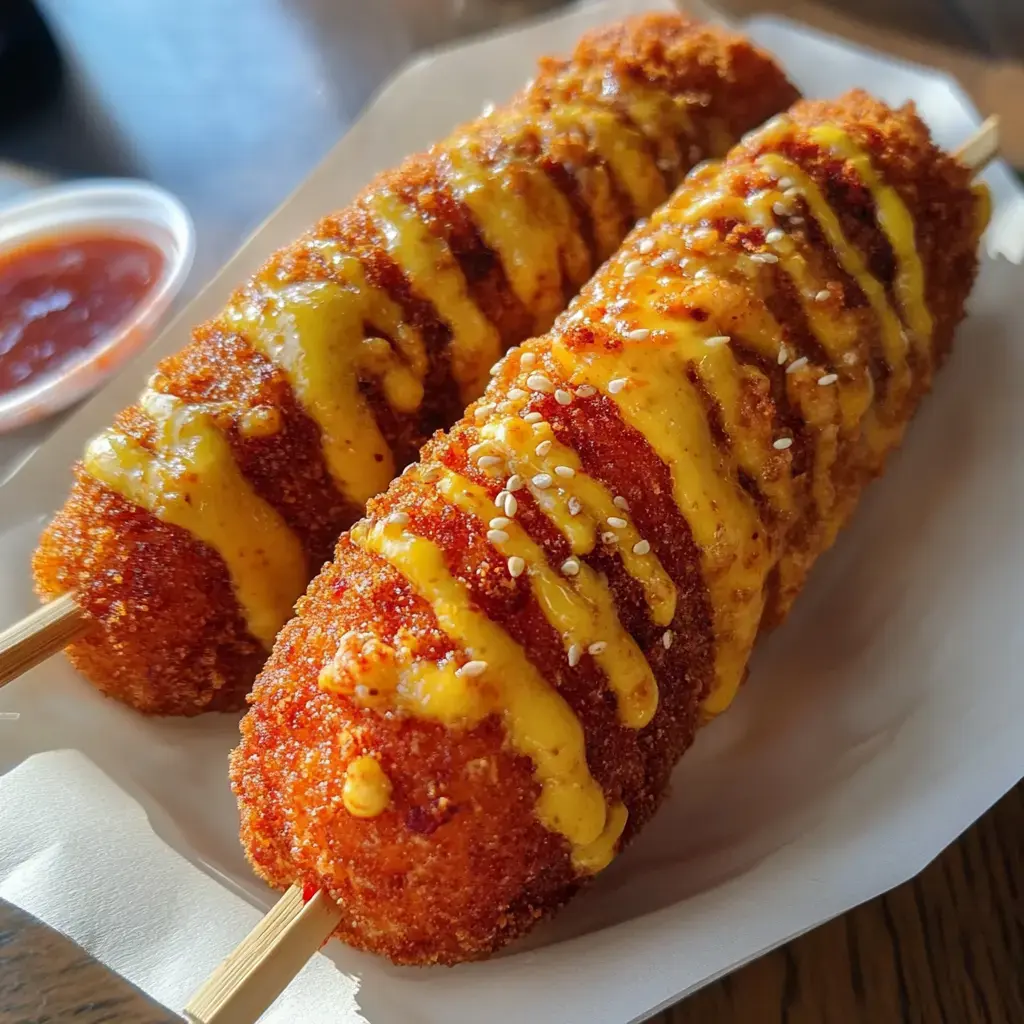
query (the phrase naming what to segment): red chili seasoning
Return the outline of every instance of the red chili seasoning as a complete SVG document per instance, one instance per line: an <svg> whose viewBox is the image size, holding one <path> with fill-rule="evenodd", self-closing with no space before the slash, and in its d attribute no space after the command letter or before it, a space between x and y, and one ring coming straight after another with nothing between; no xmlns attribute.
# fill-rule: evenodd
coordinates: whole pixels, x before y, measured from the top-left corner
<svg viewBox="0 0 1024 1024"><path fill-rule="evenodd" d="M83 235L40 239L0 254L0 395L6 394L63 364L82 351L104 340L134 309L157 281L164 261L163 253L147 242L132 237Z"/></svg>

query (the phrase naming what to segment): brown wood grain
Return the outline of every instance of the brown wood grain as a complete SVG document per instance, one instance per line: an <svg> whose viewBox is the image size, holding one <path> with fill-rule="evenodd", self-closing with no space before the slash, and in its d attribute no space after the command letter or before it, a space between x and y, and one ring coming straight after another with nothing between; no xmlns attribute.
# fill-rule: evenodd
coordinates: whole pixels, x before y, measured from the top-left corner
<svg viewBox="0 0 1024 1024"><path fill-rule="evenodd" d="M0 899L0 1024L55 1024L60 1021L84 1024L179 1024L179 1018L150 999L126 981L108 970L69 939L17 908Z"/></svg>
<svg viewBox="0 0 1024 1024"><path fill-rule="evenodd" d="M1024 1012L1024 786L1022 782L914 880L818 928L705 989L655 1018L656 1024L919 1024L1023 1024Z"/></svg>

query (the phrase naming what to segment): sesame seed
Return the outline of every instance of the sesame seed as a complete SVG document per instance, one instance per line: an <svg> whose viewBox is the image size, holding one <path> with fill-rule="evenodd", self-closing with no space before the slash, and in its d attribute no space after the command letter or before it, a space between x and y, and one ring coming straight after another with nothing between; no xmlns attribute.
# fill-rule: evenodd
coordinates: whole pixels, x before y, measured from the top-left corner
<svg viewBox="0 0 1024 1024"><path fill-rule="evenodd" d="M618 536L613 532L610 531L602 533L601 538L602 542L609 544L616 544L618 541Z"/></svg>
<svg viewBox="0 0 1024 1024"><path fill-rule="evenodd" d="M788 177L783 177L778 180L778 186L781 190L785 190L793 186L794 183L792 179Z"/></svg>
<svg viewBox="0 0 1024 1024"><path fill-rule="evenodd" d="M554 390L554 386L548 377L540 373L531 373L528 377L526 382L528 387L533 390L545 393L549 393Z"/></svg>
<svg viewBox="0 0 1024 1024"><path fill-rule="evenodd" d="M496 411L499 413L506 414L512 412L512 406L510 402L502 400L496 406Z"/></svg>
<svg viewBox="0 0 1024 1024"><path fill-rule="evenodd" d="M513 401L522 399L528 397L528 392L520 388L516 387L509 390L506 396Z"/></svg>
<svg viewBox="0 0 1024 1024"><path fill-rule="evenodd" d="M553 482L552 475L545 473L541 473L533 476L532 481L533 485L539 489L545 489L551 486Z"/></svg>
<svg viewBox="0 0 1024 1024"><path fill-rule="evenodd" d="M489 542L495 545L504 543L508 541L509 537L508 533L503 530L498 529L488 530L486 535Z"/></svg>
<svg viewBox="0 0 1024 1024"><path fill-rule="evenodd" d="M835 373L829 373L820 377L817 382L819 386L827 386L835 383L838 379L838 375Z"/></svg>
<svg viewBox="0 0 1024 1024"><path fill-rule="evenodd" d="M389 515L386 519L386 523L393 525L402 526L407 525L409 521L409 515L403 512L396 512Z"/></svg>
<svg viewBox="0 0 1024 1024"><path fill-rule="evenodd" d="M501 465L503 461L501 457L491 455L489 456L481 456L477 461L477 466L481 469L486 469L495 467Z"/></svg>
<svg viewBox="0 0 1024 1024"><path fill-rule="evenodd" d="M820 302L824 302L829 300L831 296L831 292L826 289L822 289L817 292L815 296L816 301Z"/></svg>
<svg viewBox="0 0 1024 1024"><path fill-rule="evenodd" d="M421 475L422 482L430 483L435 481L442 475L442 470L440 466L436 465L430 465L422 468Z"/></svg>
<svg viewBox="0 0 1024 1024"><path fill-rule="evenodd" d="M780 348L777 358L778 365L784 365L787 360L788 356L788 352L785 346L783 344Z"/></svg>
<svg viewBox="0 0 1024 1024"><path fill-rule="evenodd" d="M638 341L642 341L648 339L651 333L650 329L642 328L638 328L626 332L626 336L629 340Z"/></svg>
<svg viewBox="0 0 1024 1024"><path fill-rule="evenodd" d="M765 242L770 245L775 244L781 241L785 238L785 232L780 229L776 228L767 232L765 236Z"/></svg>
<svg viewBox="0 0 1024 1024"><path fill-rule="evenodd" d="M764 252L756 254L752 257L759 262L769 264L774 264L779 262L779 258L776 254Z"/></svg>
<svg viewBox="0 0 1024 1024"><path fill-rule="evenodd" d="M472 660L467 662L456 671L456 676L475 677L480 675L486 671L488 667L488 662L481 660Z"/></svg>
<svg viewBox="0 0 1024 1024"><path fill-rule="evenodd" d="M550 451L553 445L552 440L544 440L537 445L534 452L540 457L546 456Z"/></svg>
<svg viewBox="0 0 1024 1024"><path fill-rule="evenodd" d="M620 495L618 495L613 498L613 503L616 507L625 511L629 511L629 504L626 498Z"/></svg>
<svg viewBox="0 0 1024 1024"><path fill-rule="evenodd" d="M632 550L634 554L641 555L647 555L651 550L649 542L645 538L633 545Z"/></svg>
<svg viewBox="0 0 1024 1024"><path fill-rule="evenodd" d="M518 501L514 495L506 493L503 505L505 515L510 518L514 517L518 509Z"/></svg>
<svg viewBox="0 0 1024 1024"><path fill-rule="evenodd" d="M569 557L561 564L561 570L565 575L572 576L578 575L580 568L580 561L574 557Z"/></svg>
<svg viewBox="0 0 1024 1024"><path fill-rule="evenodd" d="M643 254L647 254L653 251L655 247L654 239L648 238L644 238L639 243L637 247L639 253Z"/></svg>
<svg viewBox="0 0 1024 1024"><path fill-rule="evenodd" d="M511 520L503 516L496 516L489 521L489 527L494 530L501 530L508 526Z"/></svg>
<svg viewBox="0 0 1024 1024"><path fill-rule="evenodd" d="M582 654L580 646L574 643L568 648L567 657L568 663L570 667L575 667L579 664Z"/></svg>
<svg viewBox="0 0 1024 1024"><path fill-rule="evenodd" d="M571 496L568 500L568 510L571 516L575 516L579 514L582 509L582 504L579 498L575 496Z"/></svg>
<svg viewBox="0 0 1024 1024"><path fill-rule="evenodd" d="M628 525L627 520L616 516L607 517L606 523L616 529L625 529Z"/></svg>
<svg viewBox="0 0 1024 1024"><path fill-rule="evenodd" d="M705 345L708 347L717 347L726 344L731 340L729 336L721 335L713 336L705 339Z"/></svg>
<svg viewBox="0 0 1024 1024"><path fill-rule="evenodd" d="M564 389L556 389L555 394L555 399L557 403L563 406L568 406L572 401L573 397L571 393Z"/></svg>
<svg viewBox="0 0 1024 1024"><path fill-rule="evenodd" d="M577 396L581 398L589 398L596 394L597 389L590 385L581 385L576 392Z"/></svg>
<svg viewBox="0 0 1024 1024"><path fill-rule="evenodd" d="M467 455L473 456L486 448L489 442L485 441L470 445L467 451Z"/></svg>
<svg viewBox="0 0 1024 1024"><path fill-rule="evenodd" d="M779 216L785 216L789 210L782 202L778 201L773 204L772 209L775 214Z"/></svg>
<svg viewBox="0 0 1024 1024"><path fill-rule="evenodd" d="M496 374L500 370L503 360L499 360L494 364L490 367L489 372L492 375Z"/></svg>
<svg viewBox="0 0 1024 1024"><path fill-rule="evenodd" d="M536 411L532 411L523 415L522 418L527 424L534 424L540 422L543 418L541 413Z"/></svg>
<svg viewBox="0 0 1024 1024"><path fill-rule="evenodd" d="M532 352L524 352L521 357L520 362L520 366L524 369L528 369L533 366L536 361L536 354Z"/></svg>
<svg viewBox="0 0 1024 1024"><path fill-rule="evenodd" d="M808 358L805 356L795 360L787 367L785 372L788 374L794 373L804 368L808 363Z"/></svg>
<svg viewBox="0 0 1024 1024"><path fill-rule="evenodd" d="M793 439L790 437L782 437L773 442L774 449L782 451L791 447L793 443Z"/></svg>
<svg viewBox="0 0 1024 1024"><path fill-rule="evenodd" d="M564 478L571 478L575 477L576 473L575 469L569 466L560 465L555 467L554 471L557 476Z"/></svg>
<svg viewBox="0 0 1024 1024"><path fill-rule="evenodd" d="M593 656L602 654L607 648L608 644L604 641L597 641L589 645L587 649L587 653Z"/></svg>
<svg viewBox="0 0 1024 1024"><path fill-rule="evenodd" d="M791 225L799 225L804 223L804 218L801 216L791 216L789 220Z"/></svg>
<svg viewBox="0 0 1024 1024"><path fill-rule="evenodd" d="M628 385L628 378L617 378L610 381L608 385L608 391L612 394L618 394Z"/></svg>
<svg viewBox="0 0 1024 1024"><path fill-rule="evenodd" d="M474 413L474 416L477 421L483 420L495 410L495 403L486 403L477 407Z"/></svg>
<svg viewBox="0 0 1024 1024"><path fill-rule="evenodd" d="M628 278L636 276L644 267L643 261L635 259L628 262L623 269L623 275Z"/></svg>
<svg viewBox="0 0 1024 1024"><path fill-rule="evenodd" d="M790 186L783 191L783 197L795 197L800 195L800 190L794 186Z"/></svg>
<svg viewBox="0 0 1024 1024"><path fill-rule="evenodd" d="M667 650L671 648L675 636L671 630L666 630L663 634L661 640L663 647Z"/></svg>
<svg viewBox="0 0 1024 1024"><path fill-rule="evenodd" d="M509 492L513 492L521 489L524 485L524 481L521 475L517 474L512 474L506 483L506 490Z"/></svg>
<svg viewBox="0 0 1024 1024"><path fill-rule="evenodd" d="M636 229L641 230L646 227L649 222L649 218L645 217L637 221L635 227Z"/></svg>
<svg viewBox="0 0 1024 1024"><path fill-rule="evenodd" d="M525 571L525 560L519 556L510 556L507 562L507 567L510 574L514 579L518 577Z"/></svg>

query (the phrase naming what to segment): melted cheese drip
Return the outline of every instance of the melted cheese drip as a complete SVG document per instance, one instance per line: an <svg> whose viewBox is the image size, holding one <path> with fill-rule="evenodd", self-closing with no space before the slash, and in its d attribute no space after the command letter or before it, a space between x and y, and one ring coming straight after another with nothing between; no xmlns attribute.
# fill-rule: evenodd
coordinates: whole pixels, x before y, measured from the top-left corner
<svg viewBox="0 0 1024 1024"><path fill-rule="evenodd" d="M472 157L470 141L456 136L445 151L448 159L447 182L454 196L470 210L486 245L499 256L510 286L524 307L533 313L536 332L545 331L565 305L566 286L574 292L590 275L591 261L569 202L539 165L509 156L502 165L487 165Z"/></svg>
<svg viewBox="0 0 1024 1024"><path fill-rule="evenodd" d="M368 199L368 206L384 238L389 253L402 270L414 290L429 300L451 331L450 352L451 372L467 405L481 394L489 377L488 368L501 356L501 339L495 327L483 314L470 295L461 269L446 242L431 231L419 213L391 193L379 190Z"/></svg>
<svg viewBox="0 0 1024 1024"><path fill-rule="evenodd" d="M413 590L431 606L441 630L464 649L470 660L486 662L485 686L477 689L486 712L501 715L511 747L531 759L541 791L537 806L538 818L547 828L566 837L574 850L589 848L605 831L609 816L602 790L588 771L583 728L567 703L533 666L521 646L484 614L474 608L468 588L449 573L442 550L431 541L406 533L394 524L382 523L369 524L364 521L352 529L350 537L358 546L385 559L407 579Z"/></svg>
<svg viewBox="0 0 1024 1024"><path fill-rule="evenodd" d="M360 505L387 486L395 471L393 455L358 384L365 378L377 378L386 401L398 412L413 413L422 401L427 362L423 341L418 332L406 323L402 309L383 291L370 285L359 261L333 245L317 244L332 265L337 280L300 283L260 296L260 300L236 302L225 313L226 320L285 374L304 410L319 425L325 462L342 495ZM363 337L368 328L381 331L394 340L395 348L382 337Z"/></svg>
<svg viewBox="0 0 1024 1024"><path fill-rule="evenodd" d="M343 790L343 802L347 811L355 817L372 818L379 816L387 807L390 802L392 787L390 780L376 759L370 756L360 756L348 764Z"/></svg>
<svg viewBox="0 0 1024 1024"><path fill-rule="evenodd" d="M518 418L510 417L483 424L480 436L506 455L511 470L519 473L544 514L565 537L575 555L587 555L595 548L599 533L608 532L607 520L611 517L626 520L626 526L615 530L618 552L625 570L641 585L654 623L667 626L674 618L677 596L675 585L653 552L642 555L632 550L642 539L635 526L615 503L613 496L599 481L583 472L576 452L558 442L550 425L545 422L530 426ZM547 473L553 480L551 488L540 489L532 478ZM574 470L574 476L566 479L555 471L560 465ZM543 457L536 454L536 447L549 442L550 448Z"/></svg>
<svg viewBox="0 0 1024 1024"><path fill-rule="evenodd" d="M606 582L587 565L581 564L578 574L571 579L561 576L549 565L544 551L517 522L512 521L500 529L508 539L490 541L505 558L516 556L524 560L526 574L533 594L549 623L561 635L566 650L575 644L583 651L600 640L606 645L594 658L607 677L611 689L616 695L620 720L630 728L642 728L653 718L658 704L657 683L643 654L620 623L612 594ZM487 491L456 473L446 470L437 483L437 489L445 499L485 524L495 515L495 506Z"/></svg>
<svg viewBox="0 0 1024 1024"><path fill-rule="evenodd" d="M255 492L238 468L227 440L217 428L211 410L185 403L175 397L147 390L140 399L140 407L154 422L153 451L118 430L108 430L88 444L83 467L94 478L164 522L183 528L216 552L224 561L250 633L267 648L289 616L308 579L306 560L301 545L278 513Z"/></svg>

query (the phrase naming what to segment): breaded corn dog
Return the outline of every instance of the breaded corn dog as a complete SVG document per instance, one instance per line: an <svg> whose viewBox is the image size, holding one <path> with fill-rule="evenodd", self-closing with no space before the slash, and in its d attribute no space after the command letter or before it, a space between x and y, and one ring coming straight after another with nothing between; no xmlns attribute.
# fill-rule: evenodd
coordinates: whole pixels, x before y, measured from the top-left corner
<svg viewBox="0 0 1024 1024"><path fill-rule="evenodd" d="M637 219L651 212L698 159L723 152L740 134L791 103L796 93L771 59L734 35L667 14L635 18L585 36L571 59L543 61L535 79L511 103L457 130L448 140L379 177L349 206L270 259L217 319L196 329L191 346L162 362L141 399L88 447L69 500L43 535L34 563L37 590L46 599L72 592L95 626L69 649L71 661L104 692L149 713L182 714L237 708L295 601L338 537L435 429L452 423L485 386L490 365L511 345L545 329Z"/></svg>
<svg viewBox="0 0 1024 1024"><path fill-rule="evenodd" d="M892 111L861 92L834 102L801 103L739 144L722 164L698 168L667 204L633 233L547 334L507 354L481 401L447 434L439 435L338 544L335 561L314 581L257 682L231 767L247 855L260 876L278 889L297 884L326 891L343 911L338 937L404 964L449 963L487 956L561 905L638 832L665 795L670 773L701 722L726 709L738 691L757 634L784 616L814 560L831 544L869 480L881 471L948 350L975 273L988 196L955 160L936 149L912 107Z"/></svg>

